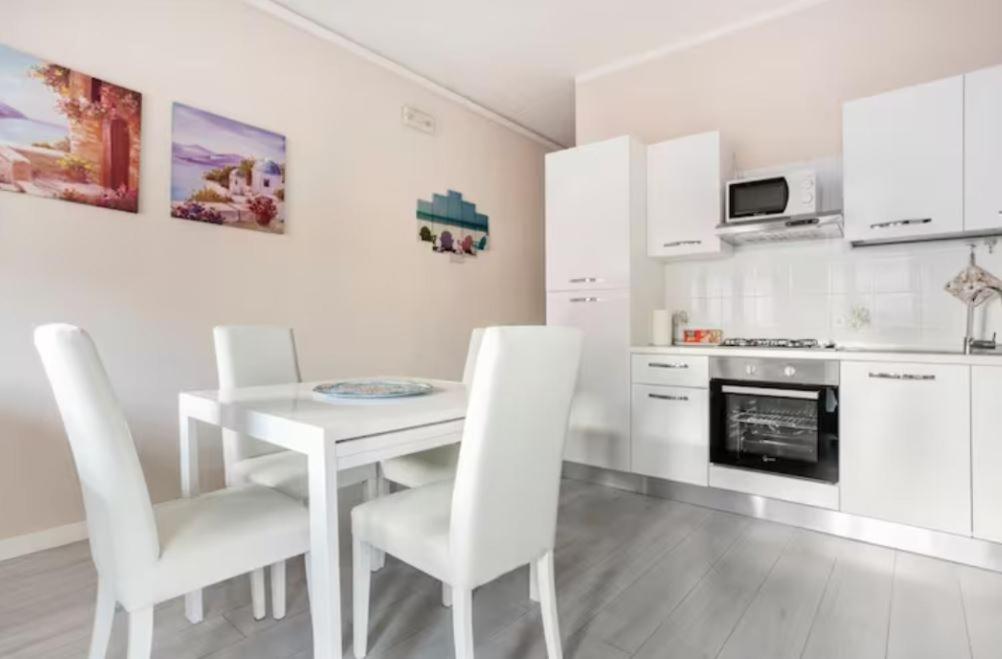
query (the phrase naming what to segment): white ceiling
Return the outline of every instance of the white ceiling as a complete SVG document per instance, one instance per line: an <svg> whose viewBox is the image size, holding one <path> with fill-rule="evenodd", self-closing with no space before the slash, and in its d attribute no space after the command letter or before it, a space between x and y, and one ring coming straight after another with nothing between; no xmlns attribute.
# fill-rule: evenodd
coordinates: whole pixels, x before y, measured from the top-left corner
<svg viewBox="0 0 1002 659"><path fill-rule="evenodd" d="M574 76L612 64L735 29L813 3L805 0L521 0L278 0L285 7L562 145L574 144Z"/></svg>

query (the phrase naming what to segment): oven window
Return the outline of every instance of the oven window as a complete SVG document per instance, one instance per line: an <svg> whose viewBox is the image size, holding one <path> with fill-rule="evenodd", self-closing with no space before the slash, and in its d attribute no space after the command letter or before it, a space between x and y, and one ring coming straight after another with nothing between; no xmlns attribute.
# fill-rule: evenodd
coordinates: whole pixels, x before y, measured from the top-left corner
<svg viewBox="0 0 1002 659"><path fill-rule="evenodd" d="M819 433L817 400L756 395L747 395L724 392L724 449L739 459L755 459L766 463L776 460L789 460L807 464L817 464L819 460Z"/></svg>
<svg viewBox="0 0 1002 659"><path fill-rule="evenodd" d="M753 217L759 215L781 214L786 210L789 198L789 187L784 177L770 179L744 183L732 184L729 189L729 214L731 218Z"/></svg>

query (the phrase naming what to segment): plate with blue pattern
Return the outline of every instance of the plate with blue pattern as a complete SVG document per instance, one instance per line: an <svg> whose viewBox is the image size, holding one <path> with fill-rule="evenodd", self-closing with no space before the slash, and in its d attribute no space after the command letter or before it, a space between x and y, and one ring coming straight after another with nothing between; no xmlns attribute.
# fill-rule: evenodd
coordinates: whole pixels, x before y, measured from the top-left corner
<svg viewBox="0 0 1002 659"><path fill-rule="evenodd" d="M338 398L365 399L379 399L408 397L424 395L433 391L434 387L430 383L408 379L375 378L361 378L321 384L314 387L314 392L323 396Z"/></svg>

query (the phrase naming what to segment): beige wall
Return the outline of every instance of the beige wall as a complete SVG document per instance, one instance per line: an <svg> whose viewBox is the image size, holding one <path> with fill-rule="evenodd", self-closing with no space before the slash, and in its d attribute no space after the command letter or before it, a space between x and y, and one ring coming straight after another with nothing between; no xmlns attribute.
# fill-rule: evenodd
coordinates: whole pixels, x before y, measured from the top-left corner
<svg viewBox="0 0 1002 659"><path fill-rule="evenodd" d="M650 143L695 132L720 129L732 140L739 169L767 166L841 153L841 105L845 101L1002 62L1002 3L998 0L830 0L801 12L625 70L576 85L576 131L579 145L629 132Z"/></svg>
<svg viewBox="0 0 1002 659"><path fill-rule="evenodd" d="M0 42L143 92L142 212L137 216L0 191L0 539L82 520L78 486L57 413L30 341L32 326L55 319L79 323L92 331L125 407L154 499L178 495L176 396L178 390L213 387L215 380L210 330L216 323L284 323L297 328L304 377L311 379L359 374L396 373L459 378L469 329L489 323L536 323L544 321L542 147L384 70L234 0L103 0L99 3L70 0L4 0ZM289 166L287 235L278 236L176 220L168 216L171 102L179 101L286 134ZM492 247L478 259L455 265L416 241L415 200L449 188L460 190L490 216ZM439 131L433 138L400 126L400 107L407 102L437 116ZM220 452L215 447L204 457L217 480Z"/></svg>

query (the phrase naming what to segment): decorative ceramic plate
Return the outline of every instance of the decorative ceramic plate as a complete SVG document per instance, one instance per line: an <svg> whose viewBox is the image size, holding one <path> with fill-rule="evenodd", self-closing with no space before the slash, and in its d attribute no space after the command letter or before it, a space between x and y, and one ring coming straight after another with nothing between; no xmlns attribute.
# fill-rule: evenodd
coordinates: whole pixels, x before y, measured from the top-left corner
<svg viewBox="0 0 1002 659"><path fill-rule="evenodd" d="M313 389L316 393L326 396L345 398L392 398L422 395L429 393L433 390L433 386L428 383L414 380L400 379L354 379L318 385Z"/></svg>

